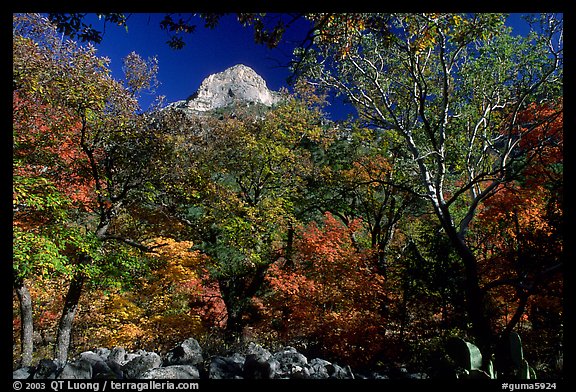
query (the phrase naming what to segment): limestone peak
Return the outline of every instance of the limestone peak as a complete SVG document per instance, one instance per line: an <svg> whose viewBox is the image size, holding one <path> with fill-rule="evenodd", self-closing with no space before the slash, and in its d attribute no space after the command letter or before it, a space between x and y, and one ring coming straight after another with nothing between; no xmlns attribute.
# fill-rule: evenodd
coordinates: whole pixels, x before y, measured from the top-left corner
<svg viewBox="0 0 576 392"><path fill-rule="evenodd" d="M280 100L280 93L269 90L264 79L251 68L243 64L238 64L221 72L213 74L204 79L199 88L182 106L177 105L186 109L201 112L205 112L239 103L255 103L262 104L266 106L272 106Z"/></svg>

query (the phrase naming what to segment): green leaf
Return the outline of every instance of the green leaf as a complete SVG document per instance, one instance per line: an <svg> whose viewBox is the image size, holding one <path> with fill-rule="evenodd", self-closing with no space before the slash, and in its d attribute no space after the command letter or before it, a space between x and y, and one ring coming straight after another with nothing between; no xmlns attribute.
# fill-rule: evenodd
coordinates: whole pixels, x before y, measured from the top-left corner
<svg viewBox="0 0 576 392"><path fill-rule="evenodd" d="M524 365L524 361L522 344L519 334L515 332L511 332L509 336L510 352L513 363L516 368L520 368Z"/></svg>
<svg viewBox="0 0 576 392"><path fill-rule="evenodd" d="M467 370L478 370L482 365L482 356L480 350L474 345L460 338L454 337L449 339L446 345L447 351L451 358L455 361L457 365Z"/></svg>

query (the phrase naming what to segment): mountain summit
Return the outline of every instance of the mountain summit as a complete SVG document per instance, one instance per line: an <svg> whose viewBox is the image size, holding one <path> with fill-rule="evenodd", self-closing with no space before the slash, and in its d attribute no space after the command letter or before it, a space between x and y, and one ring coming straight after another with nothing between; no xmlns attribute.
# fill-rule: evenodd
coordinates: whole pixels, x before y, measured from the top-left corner
<svg viewBox="0 0 576 392"><path fill-rule="evenodd" d="M260 104L270 107L281 100L280 93L269 90L264 79L251 68L242 64L238 64L219 73L213 74L204 79L199 88L194 94L185 101L180 101L173 104L174 106L192 111L201 112L205 112L229 106L237 103Z"/></svg>

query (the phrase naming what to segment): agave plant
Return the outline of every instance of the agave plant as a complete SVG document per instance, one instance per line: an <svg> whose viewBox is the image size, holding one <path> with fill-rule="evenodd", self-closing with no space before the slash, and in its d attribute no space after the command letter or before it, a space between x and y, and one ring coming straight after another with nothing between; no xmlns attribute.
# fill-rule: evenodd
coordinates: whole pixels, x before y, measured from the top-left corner
<svg viewBox="0 0 576 392"><path fill-rule="evenodd" d="M484 365L482 355L478 347L471 343L461 338L455 337L450 338L446 344L446 348L447 352L456 365L455 373L457 378L468 379L496 379L500 373L500 377L508 377L520 379L535 379L536 375L535 371L528 363L524 357L521 339L517 332L513 332L500 341L497 348L497 357L493 357ZM498 363L498 368L494 365Z"/></svg>

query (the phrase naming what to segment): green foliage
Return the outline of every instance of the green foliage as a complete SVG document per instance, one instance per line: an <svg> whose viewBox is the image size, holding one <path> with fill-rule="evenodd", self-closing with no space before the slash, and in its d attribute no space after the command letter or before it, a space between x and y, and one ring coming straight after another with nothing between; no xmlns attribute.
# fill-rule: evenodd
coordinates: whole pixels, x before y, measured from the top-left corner
<svg viewBox="0 0 576 392"><path fill-rule="evenodd" d="M524 358L521 339L520 340L520 335L515 332L511 332L509 336L509 343L510 347L509 351L511 355L512 361L516 368L521 368L523 364Z"/></svg>
<svg viewBox="0 0 576 392"><path fill-rule="evenodd" d="M134 96L141 92L153 93L159 84L157 79L158 67L158 61L155 57L144 60L136 52L132 52L124 58L123 70L124 70L126 80L125 82L128 89Z"/></svg>
<svg viewBox="0 0 576 392"><path fill-rule="evenodd" d="M510 377L522 379L532 379L536 378L535 370L530 366L524 356L522 342L519 334L515 332L511 332L508 336L502 336L496 348L496 366L500 374L504 377Z"/></svg>
<svg viewBox="0 0 576 392"><path fill-rule="evenodd" d="M70 205L70 201L65 195L58 191L56 187L49 179L42 177L30 177L19 175L13 175L13 211L17 213L24 209L27 214L42 214L45 219L56 222L63 222L67 217L67 209ZM17 161L14 166L19 166Z"/></svg>
<svg viewBox="0 0 576 392"><path fill-rule="evenodd" d="M151 163L163 150L157 147L157 140L148 128L149 116L137 113L138 105L135 95L141 90L154 87L157 68L153 60L146 62L133 53L126 59L127 87L112 78L108 66L110 60L97 56L95 47L79 45L73 41L63 39L46 19L36 14L15 14L13 20L14 132L14 249L13 266L15 278L32 280L42 277L58 279L63 274L71 279L67 298L74 298L64 304L63 314L72 315L63 319L58 331L70 330L82 288L108 285L120 287L123 281L133 282L135 276L144 271L145 258L126 247L137 248L139 252L151 250L144 244L151 227L138 227L136 215L147 211L138 204L140 196L148 196L152 191L146 187L149 172L154 170ZM66 359L69 341L58 341L57 356ZM57 336L67 339L65 332ZM145 189L141 192L133 192L141 187Z"/></svg>
<svg viewBox="0 0 576 392"><path fill-rule="evenodd" d="M23 231L16 226L13 230L13 269L15 279L23 279L36 274L46 277L56 272L64 273L69 272L65 266L68 264L68 258L62 254L62 246L56 243L49 236Z"/></svg>
<svg viewBox="0 0 576 392"><path fill-rule="evenodd" d="M86 24L83 20L88 15L84 13L50 13L48 17L57 27L59 32L60 32L71 38L79 39L83 42L90 42L101 43L104 33L96 29L90 24ZM98 19L103 19L104 23L109 22L116 25L125 27L126 31L128 30L127 21L128 17L124 14L120 13L97 13Z"/></svg>

